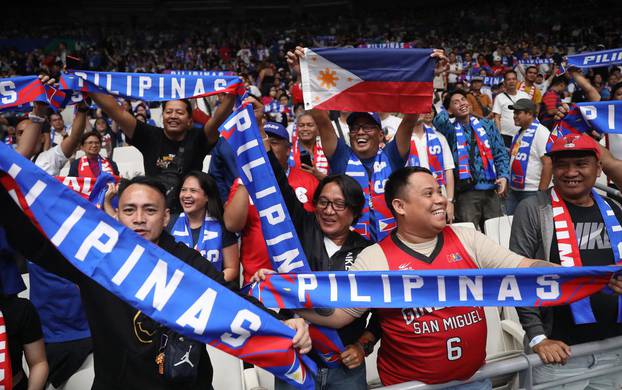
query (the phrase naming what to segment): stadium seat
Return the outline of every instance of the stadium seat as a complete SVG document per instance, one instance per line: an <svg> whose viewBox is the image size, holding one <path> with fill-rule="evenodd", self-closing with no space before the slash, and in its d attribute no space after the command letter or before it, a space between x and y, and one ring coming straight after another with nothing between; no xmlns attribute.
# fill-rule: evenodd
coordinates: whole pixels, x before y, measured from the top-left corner
<svg viewBox="0 0 622 390"><path fill-rule="evenodd" d="M455 222L457 223L452 223L451 226L462 227L476 229L474 223L470 222Z"/></svg>
<svg viewBox="0 0 622 390"><path fill-rule="evenodd" d="M215 390L244 390L244 384L242 375L243 365L243 361L220 350L209 345L206 346L212 365L214 374L212 382L213 388Z"/></svg>
<svg viewBox="0 0 622 390"><path fill-rule="evenodd" d="M519 355L523 352L523 339L525 333L520 324L517 313L514 307L484 307L487 323L486 362L489 363L498 361ZM517 380L517 374L510 374L491 378L494 389L509 389L513 387Z"/></svg>
<svg viewBox="0 0 622 390"><path fill-rule="evenodd" d="M130 179L136 176L144 174L144 161L142 155L138 149L132 146L127 146L123 147L116 147L113 151L113 161L117 163L118 169L121 177Z"/></svg>
<svg viewBox="0 0 622 390"><path fill-rule="evenodd" d="M493 218L486 220L484 226L485 230L485 234L491 239L496 242L500 245L505 248L509 248L509 244L511 231L511 227L513 216L504 215L504 216Z"/></svg>
<svg viewBox="0 0 622 390"><path fill-rule="evenodd" d="M381 341L375 345L374 350L370 355L365 358L366 370L366 378L369 390L370 389L382 387L379 377L377 366L377 356Z"/></svg>

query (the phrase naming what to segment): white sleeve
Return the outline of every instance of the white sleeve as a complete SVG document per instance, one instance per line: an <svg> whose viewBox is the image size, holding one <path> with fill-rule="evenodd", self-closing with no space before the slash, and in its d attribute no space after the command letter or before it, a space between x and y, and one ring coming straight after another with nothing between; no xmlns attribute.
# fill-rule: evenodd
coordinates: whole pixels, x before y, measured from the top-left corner
<svg viewBox="0 0 622 390"><path fill-rule="evenodd" d="M502 94L500 94L495 97L493 105L493 109L492 112L500 115L502 111L502 104L500 100L502 99Z"/></svg>
<svg viewBox="0 0 622 390"><path fill-rule="evenodd" d="M451 149L445 137L441 134L437 132L437 134L440 140L441 146L443 151L443 155L444 169L446 170L450 170L455 168L455 166Z"/></svg>
<svg viewBox="0 0 622 390"><path fill-rule="evenodd" d="M51 175L58 175L65 164L68 160L65 156L61 148L61 144L59 144L41 153L40 153L35 162L36 165L42 169L47 173Z"/></svg>
<svg viewBox="0 0 622 390"><path fill-rule="evenodd" d="M537 155L540 158L546 154L546 147L550 134L550 132L545 126L539 125L535 137L534 144Z"/></svg>

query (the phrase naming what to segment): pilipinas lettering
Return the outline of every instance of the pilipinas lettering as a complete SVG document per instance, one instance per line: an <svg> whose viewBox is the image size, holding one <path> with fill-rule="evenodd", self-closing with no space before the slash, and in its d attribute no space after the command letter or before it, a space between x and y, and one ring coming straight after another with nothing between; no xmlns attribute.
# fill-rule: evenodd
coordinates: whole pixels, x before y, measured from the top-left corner
<svg viewBox="0 0 622 390"><path fill-rule="evenodd" d="M265 152L257 137L252 133L257 131L251 118L253 114L249 107L237 111L225 123L222 129L224 136L239 137L234 143L230 138L231 143L237 145L234 149L239 163L243 181L247 187L257 209L262 223L262 229L275 269L282 273L309 271L306 260L295 235L293 227L275 180L268 177L272 170L267 159Z"/></svg>
<svg viewBox="0 0 622 390"><path fill-rule="evenodd" d="M585 53L574 55L567 56L569 66L585 67L604 66L622 63L622 48L617 49L607 50L595 52Z"/></svg>
<svg viewBox="0 0 622 390"><path fill-rule="evenodd" d="M414 304L418 304L422 307L429 307L431 303L440 306L494 305L499 306L526 306L537 300L544 302L558 300L562 295L560 284L560 276L548 269L547 274L533 275L528 279L513 275L501 275L497 274L468 276L460 275L444 275L442 270L433 275L421 273L417 275L401 271L364 273L330 273L296 274L297 282L294 290L289 282L283 284L282 289L296 295L296 307L302 307L311 303L320 307L361 307L361 303L369 307L410 307ZM270 282L278 291L281 286L276 276L270 275ZM267 298L263 290L262 300Z"/></svg>
<svg viewBox="0 0 622 390"><path fill-rule="evenodd" d="M236 77L193 76L187 75L168 75L162 74L158 75L122 73L88 72L79 71L74 73L77 78L78 89L83 90L87 83L106 90L109 94L138 98L150 98L157 97L157 100L164 100L181 99L206 95L208 93L225 89L230 81L240 80Z"/></svg>
<svg viewBox="0 0 622 390"><path fill-rule="evenodd" d="M130 289L135 299L149 305L158 311L162 311L169 302L186 275L181 267L173 267L163 260L158 260L152 268L137 267L145 255L145 246L137 243L129 254L119 262L115 262L116 271L111 279L112 283L124 289ZM75 259L84 262L87 257L103 259L105 255L112 253L127 253L119 244L119 230L105 221L99 221L95 228L89 233L73 253ZM218 292L212 288L207 288L198 299L186 303L188 307L175 321L180 327L190 327L195 334L200 335L204 333L210 319ZM240 347L251 334L259 329L262 321L257 315L243 308L237 312L228 332L222 333L219 340L233 348ZM62 247L68 237L76 231L76 227L86 216L86 209L77 204L52 235L50 240L56 247ZM23 197L29 206L35 203L39 197L45 197L48 185L39 179ZM8 174L16 180L23 169L14 163L9 167ZM13 189L11 194L16 200L17 196ZM177 300L176 305L183 304L183 301ZM114 268L113 264L106 265ZM131 279L131 283L125 282Z"/></svg>

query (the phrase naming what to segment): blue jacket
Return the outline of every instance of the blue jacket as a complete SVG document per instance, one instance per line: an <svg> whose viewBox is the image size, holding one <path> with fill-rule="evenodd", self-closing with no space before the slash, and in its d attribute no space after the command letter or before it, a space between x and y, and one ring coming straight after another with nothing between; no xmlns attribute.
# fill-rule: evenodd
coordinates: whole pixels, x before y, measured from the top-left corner
<svg viewBox="0 0 622 390"><path fill-rule="evenodd" d="M496 173L498 178L504 177L509 181L509 155L504 143L503 139L493 122L486 119L479 119L488 137L493 157ZM433 124L437 130L445 136L451 148L456 168L458 170L458 160L457 145L454 124L450 119L448 112L443 110L437 114L433 121ZM475 190L486 190L495 188L494 181L487 180L482 176L483 168L483 162L479 153L474 153L474 159L469 161L469 169L474 180ZM470 125L464 127L465 137L470 140L472 130ZM467 151L470 146L467 142Z"/></svg>

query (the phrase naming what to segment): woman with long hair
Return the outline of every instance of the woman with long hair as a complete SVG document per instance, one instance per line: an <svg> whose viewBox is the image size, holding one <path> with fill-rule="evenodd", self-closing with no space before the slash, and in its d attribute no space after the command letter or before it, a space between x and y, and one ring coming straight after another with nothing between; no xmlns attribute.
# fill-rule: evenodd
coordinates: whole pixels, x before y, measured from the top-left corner
<svg viewBox="0 0 622 390"><path fill-rule="evenodd" d="M219 270L223 272L225 280L229 282L238 281L239 271L239 258L237 244L237 239L234 234L226 230L223 223L224 208L220 198L215 180L209 175L200 171L192 171L184 176L179 192L179 201L183 212L179 214L177 218L169 224L169 230L176 240L198 251Z"/></svg>

